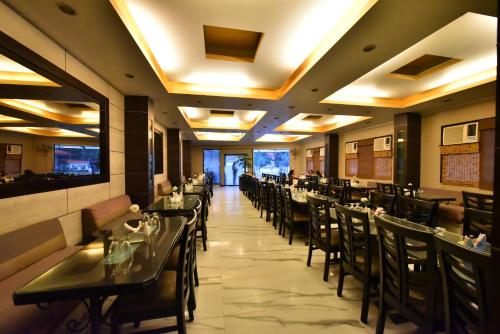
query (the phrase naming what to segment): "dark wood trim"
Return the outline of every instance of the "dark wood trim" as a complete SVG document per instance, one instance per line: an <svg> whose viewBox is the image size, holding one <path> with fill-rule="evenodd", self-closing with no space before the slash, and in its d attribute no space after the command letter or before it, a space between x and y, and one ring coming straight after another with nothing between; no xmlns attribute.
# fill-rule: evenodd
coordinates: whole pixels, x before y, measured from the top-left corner
<svg viewBox="0 0 500 334"><path fill-rule="evenodd" d="M338 134L325 134L325 155L324 159L325 163L325 173L327 177L331 177L336 178L339 176L339 138Z"/></svg>
<svg viewBox="0 0 500 334"><path fill-rule="evenodd" d="M49 87L44 88L29 86L1 85L1 94L6 91L6 97L13 98L32 98L27 94L34 92L34 97L42 99L44 93L43 99L88 102L97 103L100 107L100 135L99 139L100 153L100 175L64 177L59 179L35 181L23 183L0 184L0 198L5 198L89 185L109 182L110 177L109 172L109 102L108 98L42 57L3 32L0 32L0 53L62 86L58 89Z"/></svg>

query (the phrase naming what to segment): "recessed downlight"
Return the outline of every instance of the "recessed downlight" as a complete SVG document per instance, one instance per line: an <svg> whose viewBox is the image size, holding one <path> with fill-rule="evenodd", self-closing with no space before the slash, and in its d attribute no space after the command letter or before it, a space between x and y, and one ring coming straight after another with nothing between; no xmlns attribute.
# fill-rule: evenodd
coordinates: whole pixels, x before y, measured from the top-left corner
<svg viewBox="0 0 500 334"><path fill-rule="evenodd" d="M75 9L71 6L65 3L57 3L56 5L60 11L67 15L74 16L77 14Z"/></svg>
<svg viewBox="0 0 500 334"><path fill-rule="evenodd" d="M316 92L320 89L316 88L314 88L310 90L312 91L310 92Z"/></svg>
<svg viewBox="0 0 500 334"><path fill-rule="evenodd" d="M131 79L135 78L135 75L134 75L130 73L126 73L125 75L126 77Z"/></svg>
<svg viewBox="0 0 500 334"><path fill-rule="evenodd" d="M275 120L279 120L279 117L274 117Z"/></svg>
<svg viewBox="0 0 500 334"><path fill-rule="evenodd" d="M202 102L202 100L197 100L196 102L199 104L203 103Z"/></svg>
<svg viewBox="0 0 500 334"><path fill-rule="evenodd" d="M452 99L450 98L448 98L443 101L446 103L448 103L452 101Z"/></svg>
<svg viewBox="0 0 500 334"><path fill-rule="evenodd" d="M370 44L366 45L363 49L363 51L368 53L369 52L373 51L376 47L376 45L374 44Z"/></svg>
<svg viewBox="0 0 500 334"><path fill-rule="evenodd" d="M287 107L290 109L294 109L296 107L292 105L291 105Z"/></svg>

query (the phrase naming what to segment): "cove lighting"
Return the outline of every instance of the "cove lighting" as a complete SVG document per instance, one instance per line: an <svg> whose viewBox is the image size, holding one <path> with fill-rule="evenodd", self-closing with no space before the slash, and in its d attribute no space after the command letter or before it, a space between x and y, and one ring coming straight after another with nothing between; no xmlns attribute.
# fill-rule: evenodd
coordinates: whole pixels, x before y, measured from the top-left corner
<svg viewBox="0 0 500 334"><path fill-rule="evenodd" d="M293 135L273 134L266 134L255 140L258 142L293 142L301 140L309 137L312 135Z"/></svg>
<svg viewBox="0 0 500 334"><path fill-rule="evenodd" d="M197 139L201 141L240 141L245 135L245 133L237 132L233 133L221 132L205 132L195 131L194 133Z"/></svg>

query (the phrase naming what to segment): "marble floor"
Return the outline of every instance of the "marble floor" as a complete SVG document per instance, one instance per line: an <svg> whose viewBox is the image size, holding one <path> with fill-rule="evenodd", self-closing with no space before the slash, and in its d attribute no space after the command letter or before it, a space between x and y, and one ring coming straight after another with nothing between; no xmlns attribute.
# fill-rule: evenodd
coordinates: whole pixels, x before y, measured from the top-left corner
<svg viewBox="0 0 500 334"><path fill-rule="evenodd" d="M375 333L378 310L375 304L371 302L367 326L359 321L361 306L361 285L351 277L346 277L343 298L336 296L338 265L332 265L329 282L322 281L324 253L316 250L311 267L306 267L307 251L304 236L297 235L292 246L288 245L287 239L281 237L270 223L260 218L260 213L253 208L249 200L239 192L237 187L216 187L214 191L208 222L208 249L205 253L199 246L198 257L198 269L200 277L200 285L196 290L197 306L194 322L188 323L187 330L190 334L206 334L285 333L289 334L302 333ZM385 333L414 333L418 332L416 327L410 323L395 325L387 318ZM160 319L141 323L141 330L167 326L173 319ZM131 326L122 328L125 333L135 331Z"/></svg>

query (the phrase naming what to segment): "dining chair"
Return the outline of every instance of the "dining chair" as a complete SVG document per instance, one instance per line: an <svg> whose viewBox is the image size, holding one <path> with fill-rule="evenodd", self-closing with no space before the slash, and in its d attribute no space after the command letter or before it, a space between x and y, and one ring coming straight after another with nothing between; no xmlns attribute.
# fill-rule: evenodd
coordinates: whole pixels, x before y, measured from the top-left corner
<svg viewBox="0 0 500 334"><path fill-rule="evenodd" d="M377 190L377 192L382 193L393 195L394 193L393 185L389 183L382 183L376 182Z"/></svg>
<svg viewBox="0 0 500 334"><path fill-rule="evenodd" d="M181 334L186 333L185 321L185 310L188 309L189 316L190 320L194 319L193 310L189 308L188 302L190 293L195 293L190 289L189 278L190 258L195 240L196 223L197 215L195 213L190 221L185 225L180 242L179 254L176 271L164 270L155 284L151 284L145 287L120 296L115 300L110 309L111 327L111 333L116 334L120 332L120 326L125 323L130 323L139 324L143 321L167 317L176 317L176 324L174 325L160 329L165 332L176 331Z"/></svg>
<svg viewBox="0 0 500 334"><path fill-rule="evenodd" d="M426 201L408 197L396 196L396 210L395 210L397 218L404 218L412 222L419 224L425 225L431 227L435 227L436 223L437 209L438 203L433 201Z"/></svg>
<svg viewBox="0 0 500 334"><path fill-rule="evenodd" d="M370 195L370 204L372 209L375 210L379 207L383 208L386 214L391 215L393 214L396 197L393 195L385 193L377 192L372 192Z"/></svg>
<svg viewBox="0 0 500 334"><path fill-rule="evenodd" d="M266 216L265 221L270 221L271 214L272 210L271 205L272 205L271 194L271 187L273 187L273 184L268 182L264 182L266 183L262 183L261 203L260 214L261 219L265 210L266 212Z"/></svg>
<svg viewBox="0 0 500 334"><path fill-rule="evenodd" d="M414 198L416 189L412 186L408 185L397 184L393 184L393 187L394 195L403 197L407 197Z"/></svg>
<svg viewBox="0 0 500 334"><path fill-rule="evenodd" d="M351 180L349 179L340 179L341 182L341 186L347 187L351 187Z"/></svg>
<svg viewBox="0 0 500 334"><path fill-rule="evenodd" d="M328 282L330 264L337 260L340 244L338 228L332 228L331 225L336 222L330 215L330 210L331 206L328 200L324 200L314 197L308 195L307 198L309 214L309 239L307 265L310 267L313 250L322 250L325 254L325 258L323 280ZM335 255L332 261L331 254Z"/></svg>
<svg viewBox="0 0 500 334"><path fill-rule="evenodd" d="M337 203L335 205L340 238L340 267L337 292L338 297L342 296L344 277L349 274L363 283L362 309L361 314L361 322L367 323L370 295L371 297L372 287L377 285L380 278L378 260L377 256L372 256L370 231L368 213L353 209L352 210Z"/></svg>
<svg viewBox="0 0 500 334"><path fill-rule="evenodd" d="M277 223L277 219L276 208L277 204L276 202L277 198L276 195L276 191L278 184L276 183L273 183L269 184L268 194L269 206L269 216L273 215L272 216L272 224L275 229L276 229Z"/></svg>
<svg viewBox="0 0 500 334"><path fill-rule="evenodd" d="M306 224L310 221L308 215L304 214L296 209L293 204L292 196L290 188L283 188L284 196L284 200L285 222L282 232L282 236L285 237L287 227L289 231L289 243L291 246L296 225L299 224Z"/></svg>
<svg viewBox="0 0 500 334"><path fill-rule="evenodd" d="M425 333L435 333L442 325L441 308L437 307L440 300L438 291L440 290L433 230L427 227L402 220L397 218L385 216L375 216L375 222L377 230L378 240L380 270L379 303L379 312L376 330L376 334L383 334L386 316L389 308L394 309L405 318L413 322Z"/></svg>
<svg viewBox="0 0 500 334"><path fill-rule="evenodd" d="M207 227L208 209L208 197L210 196L207 188L204 187L200 196L201 202L202 208L201 206L200 223L196 227L196 234L195 232L196 239L201 238L203 246L204 251L207 251L207 243L208 235Z"/></svg>
<svg viewBox="0 0 500 334"><path fill-rule="evenodd" d="M319 194L327 196L328 195L329 185L330 184L325 184L321 183L319 184L318 185L318 190Z"/></svg>
<svg viewBox="0 0 500 334"><path fill-rule="evenodd" d="M444 297L445 325L447 334L461 333L465 334L480 333L478 334L492 333L488 329L488 321L496 321L495 315L490 313L489 306L488 295L486 289L488 285L487 279L491 276L490 272L491 266L490 256L486 254L458 244L454 241L448 240L438 235L435 235L435 241L440 267L441 278Z"/></svg>
<svg viewBox="0 0 500 334"><path fill-rule="evenodd" d="M464 217L463 234L464 236L477 237L481 233L486 234L487 240L491 238L491 236L493 225L493 212L488 211L484 211L470 208L464 208Z"/></svg>
<svg viewBox="0 0 500 334"><path fill-rule="evenodd" d="M263 183L261 182L257 179L256 178L254 182L255 184L255 192L254 207L259 211L260 211L263 204L262 198L263 194Z"/></svg>
<svg viewBox="0 0 500 334"><path fill-rule="evenodd" d="M335 201L342 205L345 203L345 194L344 189L346 189L342 186L336 185L331 185L329 189L329 196L335 199Z"/></svg>
<svg viewBox="0 0 500 334"><path fill-rule="evenodd" d="M275 190L275 194L276 200L275 198L276 208L275 212L276 218L276 224L275 228L278 228L278 231L280 235L283 227L285 218L284 207L283 190L283 186L279 185L277 185Z"/></svg>
<svg viewBox="0 0 500 334"><path fill-rule="evenodd" d="M494 196L492 195L482 194L462 191L463 200L463 204L465 208L470 208L484 211L488 211L493 212Z"/></svg>

